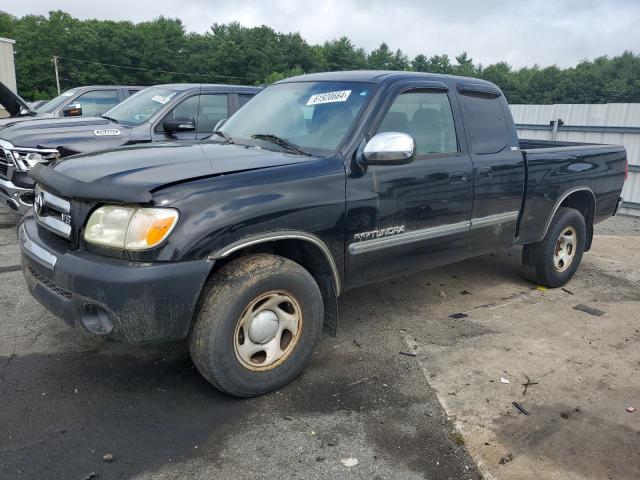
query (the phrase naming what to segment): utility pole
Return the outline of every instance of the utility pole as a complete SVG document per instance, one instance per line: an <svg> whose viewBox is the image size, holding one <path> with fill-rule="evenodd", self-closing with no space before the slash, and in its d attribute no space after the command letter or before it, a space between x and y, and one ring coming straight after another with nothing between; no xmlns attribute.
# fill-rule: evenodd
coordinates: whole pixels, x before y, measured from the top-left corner
<svg viewBox="0 0 640 480"><path fill-rule="evenodd" d="M60 85L58 67L58 58L57 56L53 56L54 67L55 71L55 75L58 95L60 95L61 91L60 90Z"/></svg>

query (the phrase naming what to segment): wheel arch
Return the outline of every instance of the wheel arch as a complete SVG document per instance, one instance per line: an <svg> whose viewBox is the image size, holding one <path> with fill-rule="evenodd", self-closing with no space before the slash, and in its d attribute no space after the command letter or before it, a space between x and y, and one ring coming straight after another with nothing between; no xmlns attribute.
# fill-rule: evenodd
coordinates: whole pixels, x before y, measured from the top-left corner
<svg viewBox="0 0 640 480"><path fill-rule="evenodd" d="M542 237L543 239L547 233L552 220L561 207L567 207L576 209L584 216L587 235L585 246L585 252L590 249L593 237L593 225L596 209L596 198L592 189L585 186L581 186L570 189L561 195L556 202L550 214L547 219Z"/></svg>
<svg viewBox="0 0 640 480"><path fill-rule="evenodd" d="M323 323L323 330L334 337L337 329L337 298L341 293L342 283L338 267L327 245L317 236L305 232L293 231L280 231L247 237L234 242L214 252L208 258L217 262L212 272L236 258L253 253L271 253L282 256L298 263L310 273L317 282L323 296L325 316Z"/></svg>

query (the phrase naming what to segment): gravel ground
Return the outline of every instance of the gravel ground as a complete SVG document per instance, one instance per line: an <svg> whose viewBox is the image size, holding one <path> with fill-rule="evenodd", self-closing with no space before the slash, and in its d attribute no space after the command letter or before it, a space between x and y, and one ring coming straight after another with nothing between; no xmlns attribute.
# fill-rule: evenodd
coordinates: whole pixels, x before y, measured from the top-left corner
<svg viewBox="0 0 640 480"><path fill-rule="evenodd" d="M478 388L473 380L491 373L488 366L502 365L514 375L520 358L510 357L504 347L519 338L552 339L562 342L566 332L556 330L559 321L546 321L561 311L563 323L586 314L565 308L561 290L542 299L520 276L519 248L347 292L341 299L338 337L323 339L309 368L299 379L280 391L252 400L239 400L220 394L199 377L182 346L137 347L107 343L82 336L51 316L28 295L19 267L19 252L15 238L15 216L0 206L0 280L2 284L0 338L0 479L55 479L98 479L329 478L472 479L481 477L476 465L495 478L536 478L535 465L543 465L546 478L589 478L589 465L606 463L608 470L593 469L597 478L624 478L637 467L637 419L628 415L629 428L617 435L618 417L603 420L599 402L583 418L556 426L555 415L576 399L558 397L545 406L545 397L538 398L531 437L519 417L503 417L483 405L485 396L501 409L511 409L511 396L499 398ZM616 328L607 333L594 323L578 336L599 338L598 369L581 357L572 357L580 366L581 384L611 404L625 403L629 394L638 398L637 375L618 380L604 376L607 369L628 373L616 334L626 333L630 304L618 312ZM581 302L607 295L633 303L639 300L629 287L634 281L620 258L622 246L614 243L610 259L601 253L589 253L579 285ZM513 308L501 306L500 320L489 314L467 321L452 321L449 315L469 307L496 304L515 293ZM615 217L597 226L596 234L639 235L640 221L630 217ZM561 343L535 357L535 373L555 369L554 352L578 348L574 344ZM538 322L531 312L532 331L519 324L519 310L544 300L544 314ZM573 392L570 377L559 376L557 392ZM511 451L517 459L506 468L497 461ZM358 464L347 468L342 460L357 458ZM588 467L571 470L571 462L582 462ZM399 355L399 351L416 351L417 357ZM602 439L584 449L589 437ZM551 375L542 389L550 388L555 377ZM107 452L114 456L110 463L102 459ZM623 396L616 382L627 384Z"/></svg>
<svg viewBox="0 0 640 480"><path fill-rule="evenodd" d="M640 218L623 215L617 215L606 220L596 225L593 232L597 235L623 235L627 236L632 235L640 235Z"/></svg>

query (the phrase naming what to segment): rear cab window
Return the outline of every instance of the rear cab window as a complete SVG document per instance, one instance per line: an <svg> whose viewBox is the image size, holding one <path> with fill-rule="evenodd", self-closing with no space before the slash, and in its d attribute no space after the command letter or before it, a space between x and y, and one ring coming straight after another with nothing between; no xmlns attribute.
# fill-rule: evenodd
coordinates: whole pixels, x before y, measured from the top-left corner
<svg viewBox="0 0 640 480"><path fill-rule="evenodd" d="M509 145L509 128L504 110L502 97L488 94L463 92L460 98L471 144L471 153L478 155L482 155L498 153Z"/></svg>

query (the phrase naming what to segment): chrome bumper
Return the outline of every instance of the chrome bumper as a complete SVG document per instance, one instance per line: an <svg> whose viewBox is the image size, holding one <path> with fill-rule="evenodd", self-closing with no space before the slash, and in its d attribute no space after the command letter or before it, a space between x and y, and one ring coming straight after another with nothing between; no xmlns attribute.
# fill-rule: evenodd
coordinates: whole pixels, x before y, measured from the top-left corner
<svg viewBox="0 0 640 480"><path fill-rule="evenodd" d="M34 242L29 238L24 224L21 224L18 231L19 243L23 253L39 264L51 270L53 270L57 261L57 256L47 250Z"/></svg>
<svg viewBox="0 0 640 480"><path fill-rule="evenodd" d="M25 199L25 195L33 195L33 190L16 186L11 181L0 178L0 200L10 208L20 214L24 214L33 206L31 202Z"/></svg>

